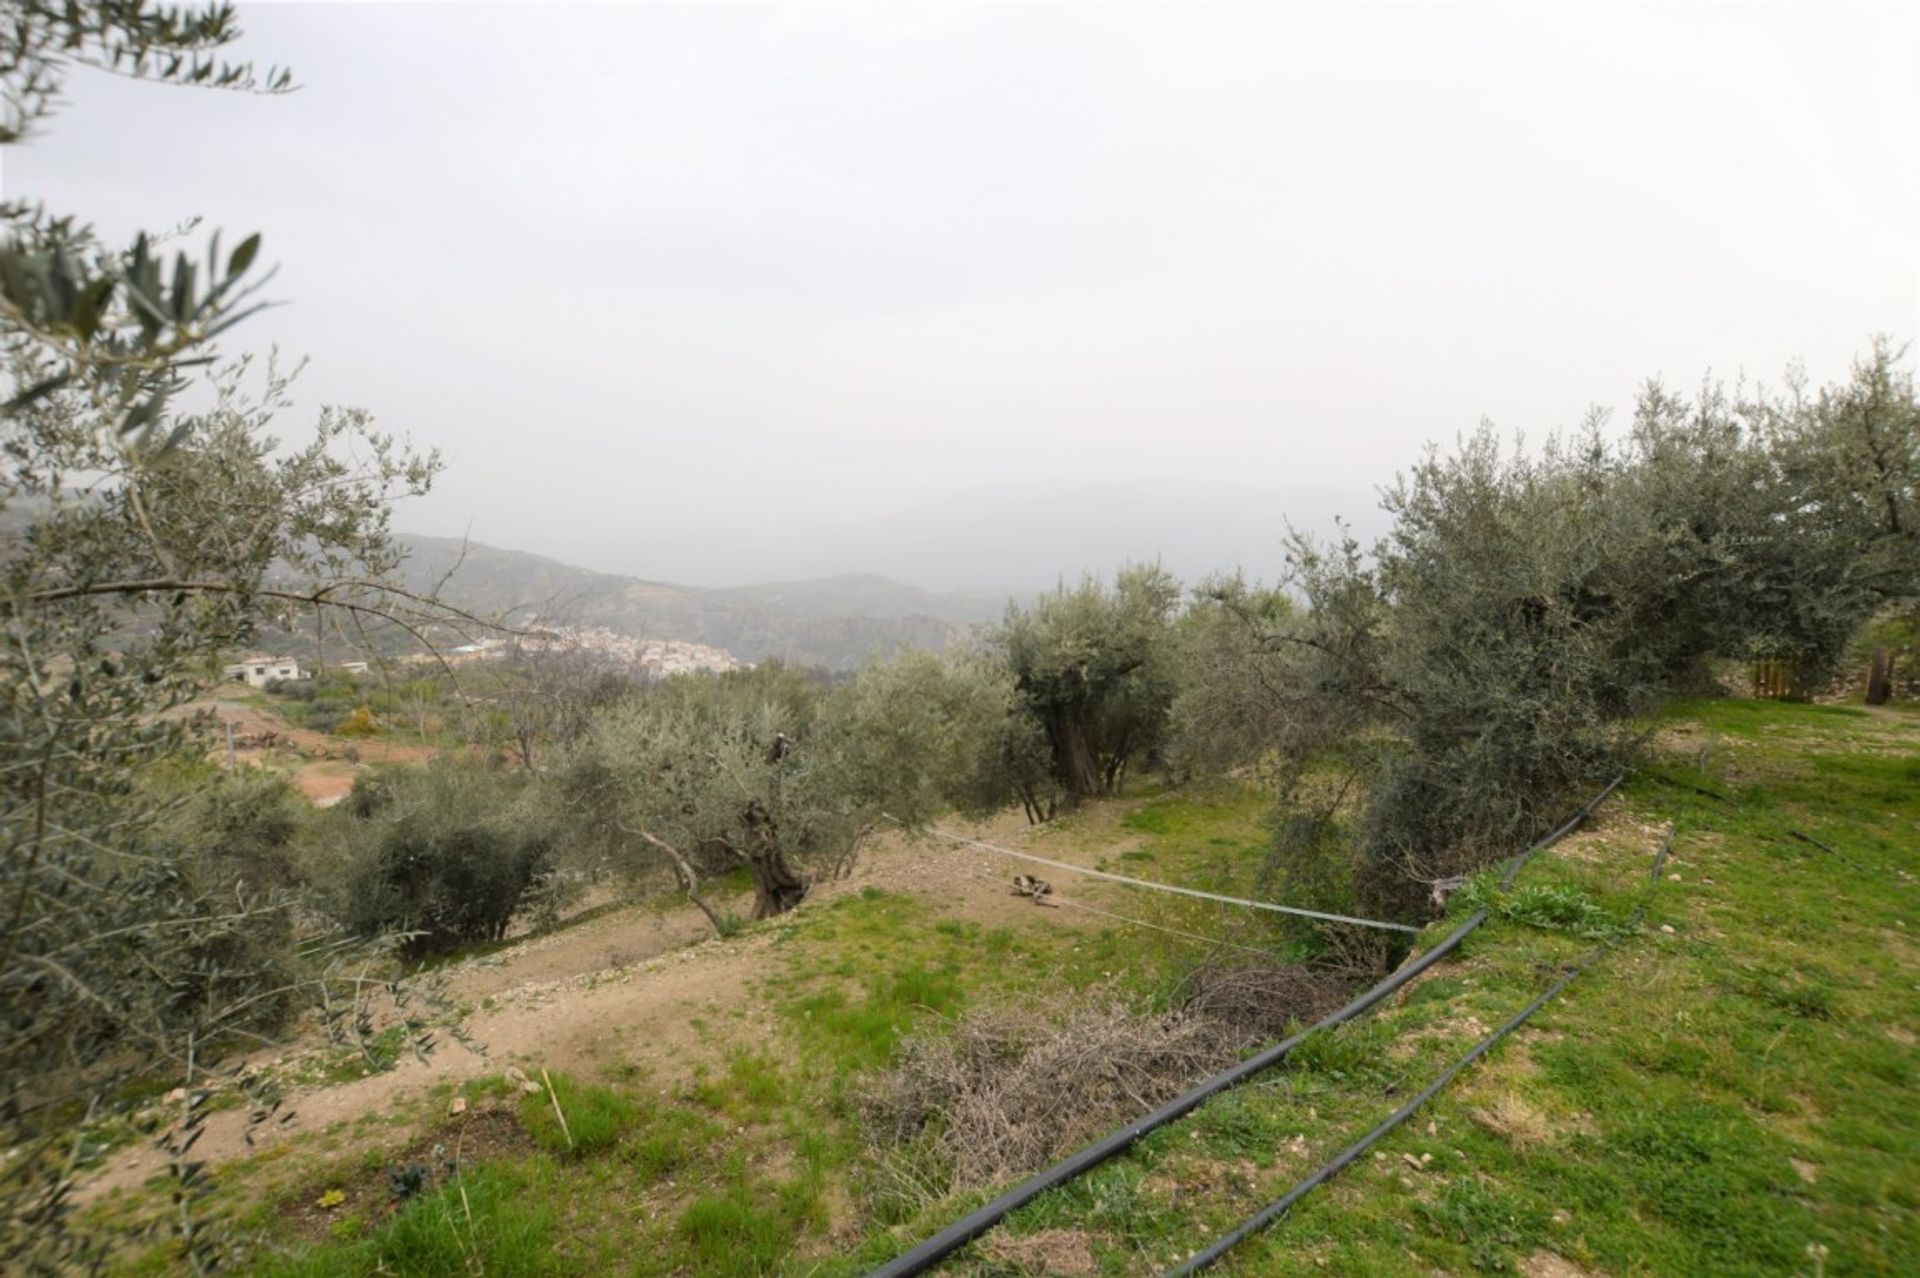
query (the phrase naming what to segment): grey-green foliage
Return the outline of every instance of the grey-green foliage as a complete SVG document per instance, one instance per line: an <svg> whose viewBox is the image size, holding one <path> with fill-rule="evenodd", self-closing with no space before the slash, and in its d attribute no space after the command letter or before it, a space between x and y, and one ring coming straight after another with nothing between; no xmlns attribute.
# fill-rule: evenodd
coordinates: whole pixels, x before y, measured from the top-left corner
<svg viewBox="0 0 1920 1278"><path fill-rule="evenodd" d="M1139 565L1119 571L1110 590L1090 576L1072 588L1064 586L1026 606L1010 606L1004 623L990 636L1025 707L1046 736L1057 784L1075 800L1118 792L1129 766L1158 752L1164 744L1175 687L1173 623L1182 594L1178 582L1159 565Z"/></svg>
<svg viewBox="0 0 1920 1278"><path fill-rule="evenodd" d="M330 903L343 924L362 938L404 936L407 953L417 957L502 938L553 869L555 833L546 815L521 799L524 783L515 775L474 763L441 761L426 769L394 769L373 780L358 778L351 800L331 810L318 861L332 877Z"/></svg>
<svg viewBox="0 0 1920 1278"><path fill-rule="evenodd" d="M866 668L852 680L832 688L778 663L729 674L674 677L603 708L548 775L545 788L570 821L568 844L595 859L641 871L665 865L724 934L724 921L701 887L709 877L744 867L756 886L756 918L777 914L799 903L814 878L847 867L865 838L885 826L922 827L950 808L974 815L997 811L1019 793L1039 803L1046 765L1033 724L1000 666L970 653L955 658L910 652Z"/></svg>
<svg viewBox="0 0 1920 1278"><path fill-rule="evenodd" d="M0 80L8 91L0 115L0 145L17 142L54 111L69 73L76 68L95 68L162 83L273 92L291 88L291 76L284 70L257 71L248 63L221 60L218 52L240 36L233 5L159 5L146 0L15 0L0 31Z"/></svg>
<svg viewBox="0 0 1920 1278"><path fill-rule="evenodd" d="M808 890L808 864L833 868L851 851L864 817L844 796L817 726L823 689L799 673L773 663L745 671L672 678L606 709L554 770L550 780L596 844L632 866L651 866L663 857L699 904L702 878L739 867L750 869L756 890L756 918L783 912L799 902Z"/></svg>
<svg viewBox="0 0 1920 1278"><path fill-rule="evenodd" d="M208 342L260 307L257 234L224 251L215 232L202 252L169 251L161 239L141 233L125 248L107 245L83 222L16 198L0 199L0 315L6 320L7 408L20 408L60 389L85 396L95 416L132 447L165 447L162 412L185 383L183 374L204 359ZM276 93L291 88L290 73L223 59L222 51L240 35L232 5L156 5L144 0L12 0L0 29L0 146L20 141L51 116L74 69L96 68L158 83Z"/></svg>
<svg viewBox="0 0 1920 1278"><path fill-rule="evenodd" d="M1609 440L1602 417L1534 452L1507 448L1485 427L1448 454L1432 452L1386 493L1394 529L1368 555L1350 541L1329 546L1296 539L1292 586L1305 605L1288 616L1262 616L1226 591L1223 625L1242 629L1243 654L1209 696L1249 695L1263 702L1241 720L1271 724L1265 739L1282 777L1282 798L1298 810L1309 773L1345 770L1364 783L1355 886L1378 911L1415 911L1427 883L1513 850L1560 814L1577 788L1596 783L1631 755L1645 710L1694 683L1712 658L1769 653L1790 658L1810 681L1831 669L1852 633L1885 602L1914 595L1920 581L1914 510L1920 429L1911 377L1885 342L1876 345L1847 382L1811 393L1796 385L1780 396L1710 387L1689 398L1650 385L1623 440ZM1325 854L1326 823L1300 820L1284 819L1275 865L1283 875L1324 876L1306 864Z"/></svg>
<svg viewBox="0 0 1920 1278"><path fill-rule="evenodd" d="M1632 737L1631 717L1655 690L1619 659L1622 613L1600 580L1611 553L1604 477L1595 473L1596 453L1550 446L1538 457L1504 453L1492 433L1482 430L1450 457L1429 456L1387 495L1395 529L1376 556L1378 589L1388 603L1375 678L1391 694L1392 723L1404 748L1385 756L1372 783L1365 827L1374 895L1397 896L1394 887L1456 871L1455 856L1478 860L1526 839L1546 806L1561 802L1570 783L1595 777L1619 758Z"/></svg>
<svg viewBox="0 0 1920 1278"><path fill-rule="evenodd" d="M113 249L76 220L16 201L0 204L0 742L0 1145L12 1152L0 1176L0 1252L16 1270L64 1272L98 1260L104 1244L74 1224L69 1195L75 1152L65 1118L111 1105L126 1071L199 1073L290 1000L286 967L261 954L262 938L311 939L292 900L250 869L182 835L186 798L155 783L205 747L174 709L201 687L226 650L249 644L265 625L322 614L376 624L396 618L382 581L398 561L386 520L391 495L424 490L437 464L374 432L363 413L329 409L303 438L276 443L269 425L286 407L287 378L269 367L257 391L243 362L210 377L216 339L249 310L259 240L166 258L151 236ZM0 134L14 138L45 117L72 67L93 65L172 83L279 88L284 80L213 62L236 32L230 10L160 9L135 0L20 1L0 21ZM173 1218L196 1265L212 1262L195 1212L204 1174L174 1143L183 1210ZM302 989L327 976L328 946L300 944ZM174 411L198 383L200 412ZM229 824L210 844L242 834Z"/></svg>
<svg viewBox="0 0 1920 1278"><path fill-rule="evenodd" d="M971 818L994 814L1017 799L1036 823L1051 814L1059 798L1044 732L1018 693L1003 664L988 650L976 648L945 655L909 652L865 668L854 680L835 691L825 704L823 728L832 744L832 763L845 795L856 805L878 810L915 829L949 808Z"/></svg>
<svg viewBox="0 0 1920 1278"><path fill-rule="evenodd" d="M204 913L168 945L152 946L153 931L143 918L129 935L153 951L141 957L167 973L167 989L148 993L171 1002L162 1012L190 1025L207 1023L209 1010L222 1009L224 1022L240 1032L271 1032L299 1005L301 992L318 974L298 950L298 889L302 880L297 851L313 809L284 776L249 768L225 772L195 760L154 768L139 783L132 802L156 813L140 844L130 844L170 872L179 901L227 897L251 903L251 908Z"/></svg>
<svg viewBox="0 0 1920 1278"><path fill-rule="evenodd" d="M1207 579L1194 588L1192 604L1177 622L1175 671L1178 686L1170 709L1169 761L1180 774L1217 774L1262 763L1291 723L1281 691L1289 671L1288 654L1270 641L1294 615L1294 604L1283 591L1263 587L1237 575Z"/></svg>
<svg viewBox="0 0 1920 1278"><path fill-rule="evenodd" d="M199 692L225 653L296 611L345 607L357 621L388 614L378 583L394 562L386 521L390 495L424 488L433 466L373 433L359 413L327 412L306 441L276 450L268 432L285 380L269 373L264 395L249 394L239 368L217 377L209 410L168 421L172 447L162 453L126 446L113 421L80 392L59 391L0 418L0 513L11 529L0 549L0 720L10 766L0 773L0 894L6 913L0 949L0 1073L16 1102L3 1140L32 1152L16 1168L54 1168L45 1178L13 1177L0 1191L33 1196L0 1203L0 1216L31 1226L7 1246L67 1246L56 1204L65 1176L53 1159L59 1128L42 1124L52 1105L111 1093L111 1074L130 1063L157 1072L211 1062L239 1030L259 1031L263 1013L288 1007L287 971L254 941L295 932L294 904L271 873L199 855L195 841L178 838L177 800L156 802L146 777L176 759L205 751L189 720L168 713Z"/></svg>
<svg viewBox="0 0 1920 1278"><path fill-rule="evenodd" d="M164 804L164 814L155 824L155 838L177 848L179 857L199 860L225 880L248 890L297 887L305 880L297 849L313 815L313 806L282 773L247 767L225 770L197 764L183 771L184 800Z"/></svg>

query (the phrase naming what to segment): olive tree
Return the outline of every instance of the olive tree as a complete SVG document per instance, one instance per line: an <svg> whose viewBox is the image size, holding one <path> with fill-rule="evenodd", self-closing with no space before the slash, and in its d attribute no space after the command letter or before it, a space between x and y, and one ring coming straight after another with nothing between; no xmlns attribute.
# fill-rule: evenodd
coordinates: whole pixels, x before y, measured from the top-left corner
<svg viewBox="0 0 1920 1278"><path fill-rule="evenodd" d="M198 1076L223 1052L269 1030L297 986L328 979L328 945L299 943L307 923L285 894L179 830L178 805L154 779L204 751L191 717L173 713L204 686L224 651L300 618L418 630L440 611L388 584L399 553L387 527L391 499L425 490L437 468L353 410L325 410L300 439L276 439L273 422L288 409L289 373L243 360L218 365L215 341L257 305L259 237L168 253L154 236L109 246L79 221L15 199L0 205L0 739L0 1119L0 1255L25 1272L62 1272L99 1263L106 1244L74 1224L69 1191L85 1144L69 1117L114 1106L117 1081L134 1072ZM44 123L75 67L96 67L169 84L280 90L287 76L218 60L238 31L230 6L160 8L138 0L19 0L0 23L0 141L14 141ZM172 1146L183 1206L175 1222L197 1268L215 1262L196 1217L202 1175L181 1140ZM291 977L257 945L277 935L306 965ZM193 385L204 408L179 411Z"/></svg>
<svg viewBox="0 0 1920 1278"><path fill-rule="evenodd" d="M804 676L775 663L747 671L671 678L611 707L594 720L552 779L582 821L636 865L662 856L689 895L719 931L722 919L701 893L705 877L743 867L750 871L755 891L754 917L779 915L800 902L810 887L806 867L815 863L831 867L850 853L861 832L861 819L840 796L816 731L822 690Z"/></svg>
<svg viewBox="0 0 1920 1278"><path fill-rule="evenodd" d="M407 955L417 958L477 942L499 941L553 872L556 833L551 814L524 800L522 778L473 762L442 760L425 769L395 769L373 780L362 774L349 801L327 812L321 840L324 883L315 895L351 932L369 939L400 937Z"/></svg>
<svg viewBox="0 0 1920 1278"><path fill-rule="evenodd" d="M1168 710L1173 697L1172 624L1182 594L1175 578L1157 564L1122 569L1109 590L1090 576L1075 587L1062 586L1028 606L1010 605L1004 622L991 637L1026 708L1046 736L1059 786L1075 801L1118 792L1129 766L1164 745Z"/></svg>
<svg viewBox="0 0 1920 1278"><path fill-rule="evenodd" d="M1912 382L1889 345L1879 342L1847 381L1812 393L1795 384L1782 394L1708 386L1691 398L1649 385L1622 440L1611 439L1603 416L1537 450L1507 447L1486 427L1444 454L1434 450L1384 494L1394 527L1371 551L1296 539L1291 587L1301 607L1263 610L1231 589L1214 591L1224 653L1183 700L1196 707L1250 700L1254 707L1209 729L1198 712L1182 714L1183 730L1241 757L1264 746L1277 768L1283 801L1275 871L1326 883L1327 823L1297 819L1301 778L1337 758L1364 790L1349 888L1386 913L1418 910L1430 884L1513 848L1543 826L1578 786L1592 783L1629 759L1659 701L1694 684L1712 659L1766 653L1790 657L1809 685L1833 669L1851 635L1877 611L1920 592L1913 518L1920 430Z"/></svg>
<svg viewBox="0 0 1920 1278"><path fill-rule="evenodd" d="M778 663L747 671L673 677L603 709L549 777L551 792L570 814L580 849L633 870L663 865L720 932L724 918L705 894L710 877L744 867L755 885L754 917L777 915L800 903L816 877L845 872L868 837L885 825L916 831L949 809L975 815L998 811L1018 795L1036 818L1046 766L1035 728L1000 666L969 653L953 658L911 651L870 666L833 689Z"/></svg>
<svg viewBox="0 0 1920 1278"><path fill-rule="evenodd" d="M1286 653L1274 651L1267 642L1295 614L1293 602L1283 590L1260 587L1237 575L1207 579L1194 589L1192 604L1177 623L1175 671L1177 688L1170 709L1169 758L1181 775L1220 774L1263 762L1290 721L1286 711Z"/></svg>
<svg viewBox="0 0 1920 1278"><path fill-rule="evenodd" d="M825 705L825 729L833 746L834 764L850 796L887 808L889 817L915 829L945 809L970 817L987 817L1018 801L1033 825L1051 817L1060 797L1044 732L1027 708L1002 662L982 647L945 655L911 651L864 668L849 684L835 690Z"/></svg>

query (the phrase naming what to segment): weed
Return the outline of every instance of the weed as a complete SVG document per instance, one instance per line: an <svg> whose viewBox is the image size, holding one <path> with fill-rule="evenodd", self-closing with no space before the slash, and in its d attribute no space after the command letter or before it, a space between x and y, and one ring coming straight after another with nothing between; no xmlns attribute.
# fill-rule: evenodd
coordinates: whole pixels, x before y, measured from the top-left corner
<svg viewBox="0 0 1920 1278"><path fill-rule="evenodd" d="M1568 885L1531 883L1510 889L1501 889L1496 872L1487 871L1470 878L1455 897L1456 908L1470 911L1484 909L1496 917L1588 939L1615 939L1627 933L1628 925L1595 902L1585 891Z"/></svg>
<svg viewBox="0 0 1920 1278"><path fill-rule="evenodd" d="M583 1155L613 1146L636 1121L639 1111L634 1102L605 1086L580 1084L566 1074L550 1074L551 1095L546 1090L523 1097L519 1109L521 1124L537 1145L551 1153Z"/></svg>
<svg viewBox="0 0 1920 1278"><path fill-rule="evenodd" d="M1542 1215L1521 1199L1497 1189L1473 1174L1451 1177L1436 1200L1415 1202L1415 1213L1435 1231L1467 1247L1471 1266L1481 1271L1508 1272L1514 1270L1513 1253L1536 1242L1545 1223Z"/></svg>
<svg viewBox="0 0 1920 1278"><path fill-rule="evenodd" d="M725 1114L738 1123L763 1121L783 1097L785 1086L776 1064L771 1058L748 1051L736 1051L729 1056L726 1074L717 1079L701 1078L693 1087L693 1098L708 1109Z"/></svg>
<svg viewBox="0 0 1920 1278"><path fill-rule="evenodd" d="M697 1163L720 1135L720 1128L710 1119L689 1110L676 1107L647 1113L638 1125L639 1131L623 1148L623 1155L644 1180L658 1180Z"/></svg>
<svg viewBox="0 0 1920 1278"><path fill-rule="evenodd" d="M410 1200L369 1238L333 1241L296 1253L267 1256L255 1271L265 1278L330 1278L379 1272L402 1278L449 1278L481 1271L493 1278L539 1278L580 1272L580 1266L556 1250L557 1211L552 1198L523 1170L486 1166L465 1172L443 1187Z"/></svg>

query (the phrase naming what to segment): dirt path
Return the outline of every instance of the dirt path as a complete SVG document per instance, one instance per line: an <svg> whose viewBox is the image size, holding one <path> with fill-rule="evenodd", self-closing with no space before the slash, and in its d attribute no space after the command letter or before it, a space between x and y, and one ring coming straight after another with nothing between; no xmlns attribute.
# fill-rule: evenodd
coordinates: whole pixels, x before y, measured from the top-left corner
<svg viewBox="0 0 1920 1278"><path fill-rule="evenodd" d="M380 763L420 764L429 761L439 752L432 746L391 742L377 738L353 740L295 726L265 706L217 693L183 708L184 712L210 711L223 726L215 732L211 743L214 756L223 761L228 757L223 738L228 728L236 739L275 741L274 749L247 747L233 751L234 762L257 767L286 760L280 750L290 750L301 760L291 768L294 784L318 806L329 806L350 792L353 780L364 765ZM347 758L347 749L353 749L358 760Z"/></svg>
<svg viewBox="0 0 1920 1278"><path fill-rule="evenodd" d="M515 1063L535 1074L540 1067L592 1077L617 1066L640 1066L665 1090L742 1042L764 1041L775 1032L773 1008L748 994L753 982L776 968L779 932L765 931L740 939L714 941L702 915L691 906L634 905L618 908L446 970L443 989L457 1005L472 1009L463 1026L484 1055L448 1038L424 1061L409 1056L386 1072L352 1082L292 1089L285 1104L297 1114L292 1122L255 1133L256 1145L247 1144L243 1111L223 1111L210 1116L195 1153L215 1166L314 1133L340 1131L357 1120L415 1103L431 1086L499 1073ZM1010 874L1001 859L960 852L935 840L878 839L846 879L820 884L792 918L803 928L809 915L840 897L871 887L916 895L944 914L989 926L1076 927L1099 922L1068 910L1039 909L1007 890ZM83 1202L141 1182L160 1169L159 1155L143 1150L118 1154L81 1191ZM343 1133L344 1148L366 1148L407 1138L405 1123ZM1025 836L1017 819L966 830L971 835L1013 845ZM266 1060L297 1071L302 1056L317 1059L328 1047L312 1040ZM1061 894L1077 894L1082 885L1061 883Z"/></svg>

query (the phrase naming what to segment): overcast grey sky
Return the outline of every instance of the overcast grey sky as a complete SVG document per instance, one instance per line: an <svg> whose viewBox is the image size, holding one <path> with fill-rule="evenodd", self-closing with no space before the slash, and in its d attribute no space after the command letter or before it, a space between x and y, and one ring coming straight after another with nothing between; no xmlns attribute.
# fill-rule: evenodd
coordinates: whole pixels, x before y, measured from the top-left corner
<svg viewBox="0 0 1920 1278"><path fill-rule="evenodd" d="M245 53L292 65L303 88L280 100L177 91L82 75L48 133L5 157L6 188L129 230L200 214L231 232L261 229L285 306L238 329L235 342L311 354L306 399L363 404L452 463L441 488L398 521L618 571L717 582L780 575L779 545L813 524L853 523L1006 482L1218 484L1363 495L1421 448L1488 418L1534 434L1575 422L1590 403L1625 405L1648 374L1690 384L1707 369L1775 376L1790 358L1833 377L1873 331L1920 338L1919 6L1199 6L842 7L247 4Z"/></svg>

